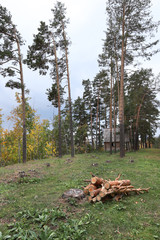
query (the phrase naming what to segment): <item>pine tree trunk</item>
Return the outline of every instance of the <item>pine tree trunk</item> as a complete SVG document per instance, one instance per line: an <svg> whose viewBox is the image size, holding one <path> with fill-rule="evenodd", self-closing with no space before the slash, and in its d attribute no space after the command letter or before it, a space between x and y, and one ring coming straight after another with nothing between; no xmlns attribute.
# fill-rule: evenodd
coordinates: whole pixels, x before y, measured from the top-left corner
<svg viewBox="0 0 160 240"><path fill-rule="evenodd" d="M61 110L60 97L60 93L59 78L58 64L57 57L57 56L56 46L53 34L52 36L54 48L55 61L56 65L56 71L57 83L58 99L58 119L59 135L59 158L63 157L62 156L62 145L61 130Z"/></svg>
<svg viewBox="0 0 160 240"><path fill-rule="evenodd" d="M145 133L145 148L147 148L147 137Z"/></svg>
<svg viewBox="0 0 160 240"><path fill-rule="evenodd" d="M100 109L101 111L100 106L100 100L99 103L99 149L101 146L101 136L100 129L101 131L100 118Z"/></svg>
<svg viewBox="0 0 160 240"><path fill-rule="evenodd" d="M149 148L151 148L151 131L149 129L149 140L148 138L149 144Z"/></svg>
<svg viewBox="0 0 160 240"><path fill-rule="evenodd" d="M22 61L20 49L20 45L18 37L15 34L16 44L17 42L18 54L19 63L20 73L21 88L22 98L22 115L23 121L22 119L23 123L23 163L26 163L27 156L27 152L26 135L26 108L25 104L26 106L25 99L25 90L23 75Z"/></svg>
<svg viewBox="0 0 160 240"><path fill-rule="evenodd" d="M117 75L116 79L117 77L117 83L118 97L118 102L119 104L120 95L119 82L120 77L119 76L119 72L118 63L118 59L117 54L115 54L116 67ZM116 38L114 38L114 43L115 53L117 52L116 42Z"/></svg>
<svg viewBox="0 0 160 240"><path fill-rule="evenodd" d="M73 128L72 113L72 105L71 96L70 81L69 69L68 56L68 50L66 46L65 47L65 53L66 59L67 73L68 89L69 106L70 118L70 127L71 143L71 157L74 157L74 147L73 132ZM64 24L62 20L63 35L64 41L65 43L66 41L66 36L64 28Z"/></svg>
<svg viewBox="0 0 160 240"><path fill-rule="evenodd" d="M98 139L97 133L98 123L98 119L99 105L99 91L101 90L98 90L98 95L97 104L97 108L96 121L96 151L98 148L98 142L97 139L98 141L97 137Z"/></svg>
<svg viewBox="0 0 160 240"><path fill-rule="evenodd" d="M125 6L123 6L123 14L122 31L122 44L121 61L121 72L120 87L120 91L119 114L120 130L120 156L122 159L125 155L125 145L124 124L124 36L125 20Z"/></svg>
<svg viewBox="0 0 160 240"><path fill-rule="evenodd" d="M115 104L115 92L114 94L114 151L116 154L116 117Z"/></svg>
<svg viewBox="0 0 160 240"><path fill-rule="evenodd" d="M110 95L110 154L112 154L112 58L111 60L111 80Z"/></svg>
<svg viewBox="0 0 160 240"><path fill-rule="evenodd" d="M139 106L137 111L136 122L136 139L135 150L137 151L139 149L138 140L138 128L139 124L140 112L142 105L143 102L145 97L146 93L145 93L142 98L141 104Z"/></svg>
<svg viewBox="0 0 160 240"><path fill-rule="evenodd" d="M93 127L92 114L92 107L90 105L90 113L91 127L91 135L92 147L92 151L94 149L94 145L93 136Z"/></svg>
<svg viewBox="0 0 160 240"><path fill-rule="evenodd" d="M107 106L105 106L105 128L107 128Z"/></svg>
<svg viewBox="0 0 160 240"><path fill-rule="evenodd" d="M138 144L139 146L138 133L138 129L136 129L135 138L135 151L137 151L139 149Z"/></svg>

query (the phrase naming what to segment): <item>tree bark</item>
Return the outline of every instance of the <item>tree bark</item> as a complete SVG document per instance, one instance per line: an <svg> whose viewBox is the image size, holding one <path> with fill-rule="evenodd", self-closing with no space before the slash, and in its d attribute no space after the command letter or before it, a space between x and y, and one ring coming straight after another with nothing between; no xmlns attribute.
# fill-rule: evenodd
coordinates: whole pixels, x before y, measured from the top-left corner
<svg viewBox="0 0 160 240"><path fill-rule="evenodd" d="M113 97L114 101L114 151L116 154L116 116L115 103L115 92Z"/></svg>
<svg viewBox="0 0 160 240"><path fill-rule="evenodd" d="M90 103L90 113L91 127L91 135L92 147L92 151L94 149L94 145L93 136L93 126L92 113L92 108Z"/></svg>
<svg viewBox="0 0 160 240"><path fill-rule="evenodd" d="M53 34L52 36L54 49L55 60L56 68L57 85L58 97L58 117L59 133L59 158L63 157L62 156L62 144L61 129L61 111L60 96L60 88L59 83L60 85L59 81L60 83L59 76L58 64L57 55L56 46Z"/></svg>
<svg viewBox="0 0 160 240"><path fill-rule="evenodd" d="M98 123L98 119L99 105L99 96L100 92L99 94L100 90L99 88L98 93L97 106L96 120L96 150L98 150L98 142L97 137L98 139L97 133Z"/></svg>
<svg viewBox="0 0 160 240"><path fill-rule="evenodd" d="M112 57L111 59L111 75L110 82L111 80L110 91L110 154L112 154Z"/></svg>
<svg viewBox="0 0 160 240"><path fill-rule="evenodd" d="M99 103L99 150L101 146L101 134L100 130L101 130L100 118L101 114L100 109L101 111L100 100Z"/></svg>
<svg viewBox="0 0 160 240"><path fill-rule="evenodd" d="M23 163L26 163L27 157L27 152L26 135L26 111L25 94L25 90L23 74L22 61L21 53L20 49L20 45L18 37L17 37L15 33L16 44L17 42L18 53L18 57L20 72L21 89L22 99L22 113L23 129Z"/></svg>
<svg viewBox="0 0 160 240"><path fill-rule="evenodd" d="M137 111L136 122L136 135L135 139L136 137L135 142L135 150L138 150L139 149L138 140L138 128L139 124L140 112L142 105L143 102L145 97L146 93L145 93L142 98L141 104L139 106Z"/></svg>
<svg viewBox="0 0 160 240"><path fill-rule="evenodd" d="M68 50L66 46L65 47L65 51L66 61L67 73L68 89L68 94L69 104L70 120L70 127L71 143L71 157L74 157L74 147L73 132L73 127L72 112L72 105L71 96L70 81L69 69L68 56ZM65 43L66 41L66 36L64 28L64 24L62 20L63 35L64 41Z"/></svg>
<svg viewBox="0 0 160 240"><path fill-rule="evenodd" d="M118 97L118 102L119 104L120 94L120 90L119 87L120 89L119 84L119 79L120 79L119 75L118 62L118 58L116 53L117 51L116 42L116 38L114 38L114 42L115 54L116 68L117 73L116 80L117 78L117 83Z"/></svg>
<svg viewBox="0 0 160 240"><path fill-rule="evenodd" d="M125 23L125 5L123 5L123 13L122 30L122 42L121 59L121 72L120 87L120 91L119 114L120 130L120 156L122 159L125 155L125 145L124 124L124 39Z"/></svg>

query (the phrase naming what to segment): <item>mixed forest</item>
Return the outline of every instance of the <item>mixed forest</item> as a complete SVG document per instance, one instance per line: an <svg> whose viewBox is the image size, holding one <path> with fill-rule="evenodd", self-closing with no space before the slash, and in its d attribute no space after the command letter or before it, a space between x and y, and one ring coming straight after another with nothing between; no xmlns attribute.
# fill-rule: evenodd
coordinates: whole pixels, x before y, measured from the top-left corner
<svg viewBox="0 0 160 240"><path fill-rule="evenodd" d="M69 64L69 50L71 46L71 41L67 33L67 27L70 21L67 17L65 5L58 1L51 10L53 15L53 19L48 19L48 24L42 20L37 28L37 32L33 36L33 43L29 46L26 54L22 58L21 47L25 43L15 24L12 20L12 16L8 9L4 6L0 5L0 76L5 78L6 86L12 89L16 89L15 101L17 102L17 107L11 111L8 117L13 123L12 130L3 129L3 105L0 114L0 166L18 162L24 163L28 160L36 159L40 159L55 155L61 157L65 154L71 154L72 158L76 153L80 153L103 150L103 130L106 128L110 129L110 154L116 150L116 145L113 149L113 135L116 136L116 129L119 128L120 140L120 156L122 159L125 155L125 134L128 134L130 143L130 149L136 151L141 147L149 147L153 144L155 140L154 136L158 126L159 116L159 107L160 103L157 99L157 94L159 90L157 83L159 80L150 69L143 68L139 63L144 59L149 61L153 55L159 52L159 42L156 38L156 32L159 26L159 22L154 22L151 15L151 0L146 0L142 1L136 0L106 0L106 21L105 38L102 43L102 51L97 58L99 66L99 71L93 79L82 79L82 84L84 89L83 96L72 101L72 94ZM23 64L45 77L48 73L53 82L49 89L43 89L47 94L46 96L53 106L58 109L58 114L54 118L51 124L49 120L41 121L35 110L29 104L29 91L25 83L25 76L23 76Z"/></svg>

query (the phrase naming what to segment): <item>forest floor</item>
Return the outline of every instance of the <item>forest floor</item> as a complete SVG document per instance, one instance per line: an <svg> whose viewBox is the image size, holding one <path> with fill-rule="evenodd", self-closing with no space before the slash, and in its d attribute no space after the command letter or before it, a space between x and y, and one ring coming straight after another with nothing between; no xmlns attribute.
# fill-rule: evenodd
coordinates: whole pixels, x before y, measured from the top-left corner
<svg viewBox="0 0 160 240"><path fill-rule="evenodd" d="M69 156L65 156L61 159L57 158L30 161L25 164L16 164L0 168L0 240L5 239L49 240L53 239L62 240L66 239L77 240L100 240L108 239L123 240L149 240L160 239L160 149L143 149L137 152L127 152L125 158L121 159L118 153L110 155L108 153L100 152L76 155L73 159ZM91 172L101 178L114 180L121 173L121 179L129 179L135 188L150 188L149 192L140 195L134 194L124 197L118 202L114 201L98 202L94 204L89 203L86 198L79 200L72 199L66 200L62 199L63 192L71 188L81 188L87 184L84 180L91 178ZM21 178L20 174L25 174Z"/></svg>

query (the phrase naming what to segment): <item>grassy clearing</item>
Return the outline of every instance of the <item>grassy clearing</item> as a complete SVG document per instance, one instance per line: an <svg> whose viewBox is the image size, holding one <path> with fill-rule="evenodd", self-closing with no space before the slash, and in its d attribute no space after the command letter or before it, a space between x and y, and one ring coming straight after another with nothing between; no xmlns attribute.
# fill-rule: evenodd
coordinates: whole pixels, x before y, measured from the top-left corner
<svg viewBox="0 0 160 240"><path fill-rule="evenodd" d="M114 154L111 156L107 153L97 153L77 155L74 159L69 160L70 156L65 156L61 159L56 158L27 162L25 165L21 164L0 168L0 232L2 232L2 240L8 233L9 239L18 239L18 234L21 234L19 239L85 239L117 239L151 240L160 239L160 203L159 205L160 193L159 187L160 181L160 150L152 149L147 150L141 150L136 153L127 153L125 159L120 159L119 154ZM123 179L130 179L133 186L137 187L151 187L149 193L145 193L141 195L133 195L128 197L124 197L120 202L110 201L103 204L102 203L90 204L85 200L78 202L71 200L67 202L61 199L63 192L70 188L80 188L86 184L83 180L90 179L90 172L106 179L115 179L120 172ZM25 171L26 177L20 180L18 174L21 171ZM60 211L60 216L64 214L63 218L52 216L58 211ZM47 167L47 163L50 163L50 167ZM42 217L38 220L37 215ZM11 223L12 226L8 227ZM30 216L26 215L30 213Z"/></svg>

